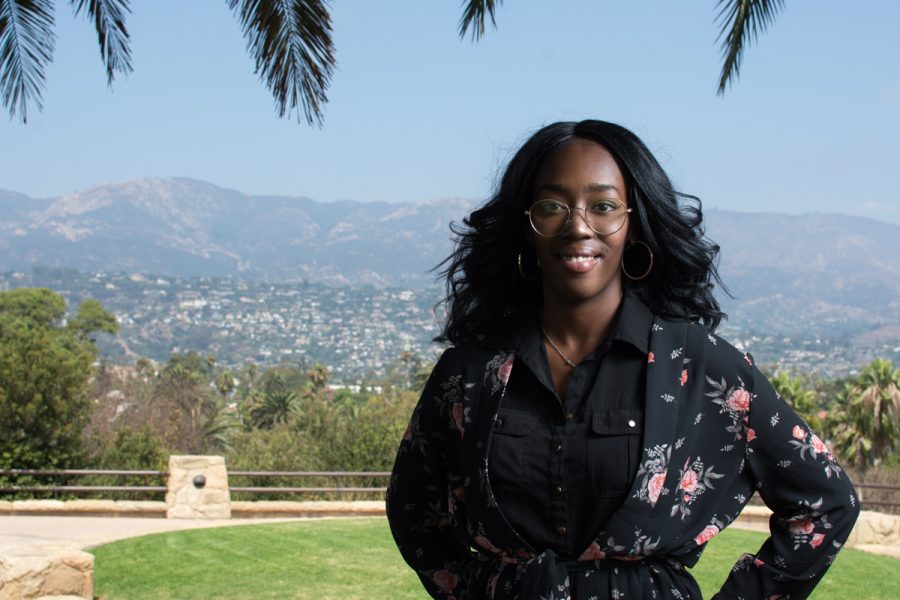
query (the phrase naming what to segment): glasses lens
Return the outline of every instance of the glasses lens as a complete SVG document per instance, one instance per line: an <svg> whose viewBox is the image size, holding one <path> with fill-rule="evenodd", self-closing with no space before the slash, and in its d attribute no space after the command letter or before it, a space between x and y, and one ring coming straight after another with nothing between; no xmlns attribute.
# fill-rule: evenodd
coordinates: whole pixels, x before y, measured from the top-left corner
<svg viewBox="0 0 900 600"><path fill-rule="evenodd" d="M562 231L568 219L569 209L567 205L561 202L553 200L541 200L533 204L529 212L532 225L539 234L547 236L551 236L556 235Z"/></svg>
<svg viewBox="0 0 900 600"><path fill-rule="evenodd" d="M585 209L587 221L590 227L596 232L601 235L609 235L616 232L621 229L624 224L626 218L627 212L625 205L617 202L605 201L600 201L592 204Z"/></svg>

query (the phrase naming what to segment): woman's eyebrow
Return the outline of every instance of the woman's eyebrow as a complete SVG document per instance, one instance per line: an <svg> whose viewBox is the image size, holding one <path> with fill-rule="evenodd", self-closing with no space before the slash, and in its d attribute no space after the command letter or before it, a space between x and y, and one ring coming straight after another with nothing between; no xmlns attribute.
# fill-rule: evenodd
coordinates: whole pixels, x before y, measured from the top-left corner
<svg viewBox="0 0 900 600"><path fill-rule="evenodd" d="M619 193L618 188L612 184L592 183L584 187L584 192L599 192L614 191ZM553 191L565 194L571 194L571 188L559 183L547 183L540 186L537 192L546 191Z"/></svg>

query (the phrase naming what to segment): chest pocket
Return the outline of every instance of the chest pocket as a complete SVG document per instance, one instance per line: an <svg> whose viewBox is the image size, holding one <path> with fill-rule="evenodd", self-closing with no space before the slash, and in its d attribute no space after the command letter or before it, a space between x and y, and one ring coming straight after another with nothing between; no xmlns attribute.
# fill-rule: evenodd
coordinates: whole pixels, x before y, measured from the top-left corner
<svg viewBox="0 0 900 600"><path fill-rule="evenodd" d="M637 409L623 409L593 411L588 438L588 468L592 492L600 497L620 496L626 494L630 488L634 478L640 458L643 427L641 411Z"/></svg>
<svg viewBox="0 0 900 600"><path fill-rule="evenodd" d="M500 409L493 431L489 456L489 473L492 489L496 492L515 489L527 489L528 485L528 449L533 443L537 426L536 417L523 411Z"/></svg>

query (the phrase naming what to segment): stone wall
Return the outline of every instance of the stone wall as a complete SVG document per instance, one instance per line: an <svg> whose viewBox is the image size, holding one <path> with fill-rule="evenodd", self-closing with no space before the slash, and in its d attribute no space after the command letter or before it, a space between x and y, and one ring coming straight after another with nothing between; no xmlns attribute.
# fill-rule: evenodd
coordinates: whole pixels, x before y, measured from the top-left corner
<svg viewBox="0 0 900 600"><path fill-rule="evenodd" d="M224 458L220 456L170 456L169 467L168 490L166 496L167 518L193 519L203 518L212 519L227 519L231 517L231 505L226 466Z"/></svg>
<svg viewBox="0 0 900 600"><path fill-rule="evenodd" d="M847 547L858 547L869 551L872 547L893 548L897 550L890 555L900 554L900 516L862 510L856 523L846 543ZM768 531L768 524L771 511L765 506L747 506L735 522L736 527L760 531Z"/></svg>
<svg viewBox="0 0 900 600"><path fill-rule="evenodd" d="M44 549L21 548L15 552L0 557L0 600L29 600L50 597L71 597L93 599L93 569L94 557L89 553L77 550L67 550L51 551Z"/></svg>

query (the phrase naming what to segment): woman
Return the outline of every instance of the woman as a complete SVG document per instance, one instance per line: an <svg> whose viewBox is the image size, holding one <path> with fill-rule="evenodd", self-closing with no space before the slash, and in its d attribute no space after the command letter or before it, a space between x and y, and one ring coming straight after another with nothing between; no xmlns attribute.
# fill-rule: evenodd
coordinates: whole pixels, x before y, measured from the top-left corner
<svg viewBox="0 0 900 600"><path fill-rule="evenodd" d="M810 593L849 534L858 511L854 489L823 444L777 395L750 358L711 333L724 316L712 294L718 248L703 237L700 208L686 206L651 153L633 133L609 122L587 121L552 124L535 133L513 157L492 200L468 216L447 269L449 315L439 340L453 343L435 366L400 446L387 497L388 518L399 549L434 598L598 598L701 598L699 587L685 568L695 565L709 539L730 524L756 490L773 512L771 536L757 553L739 559L716 598L804 598Z"/></svg>

